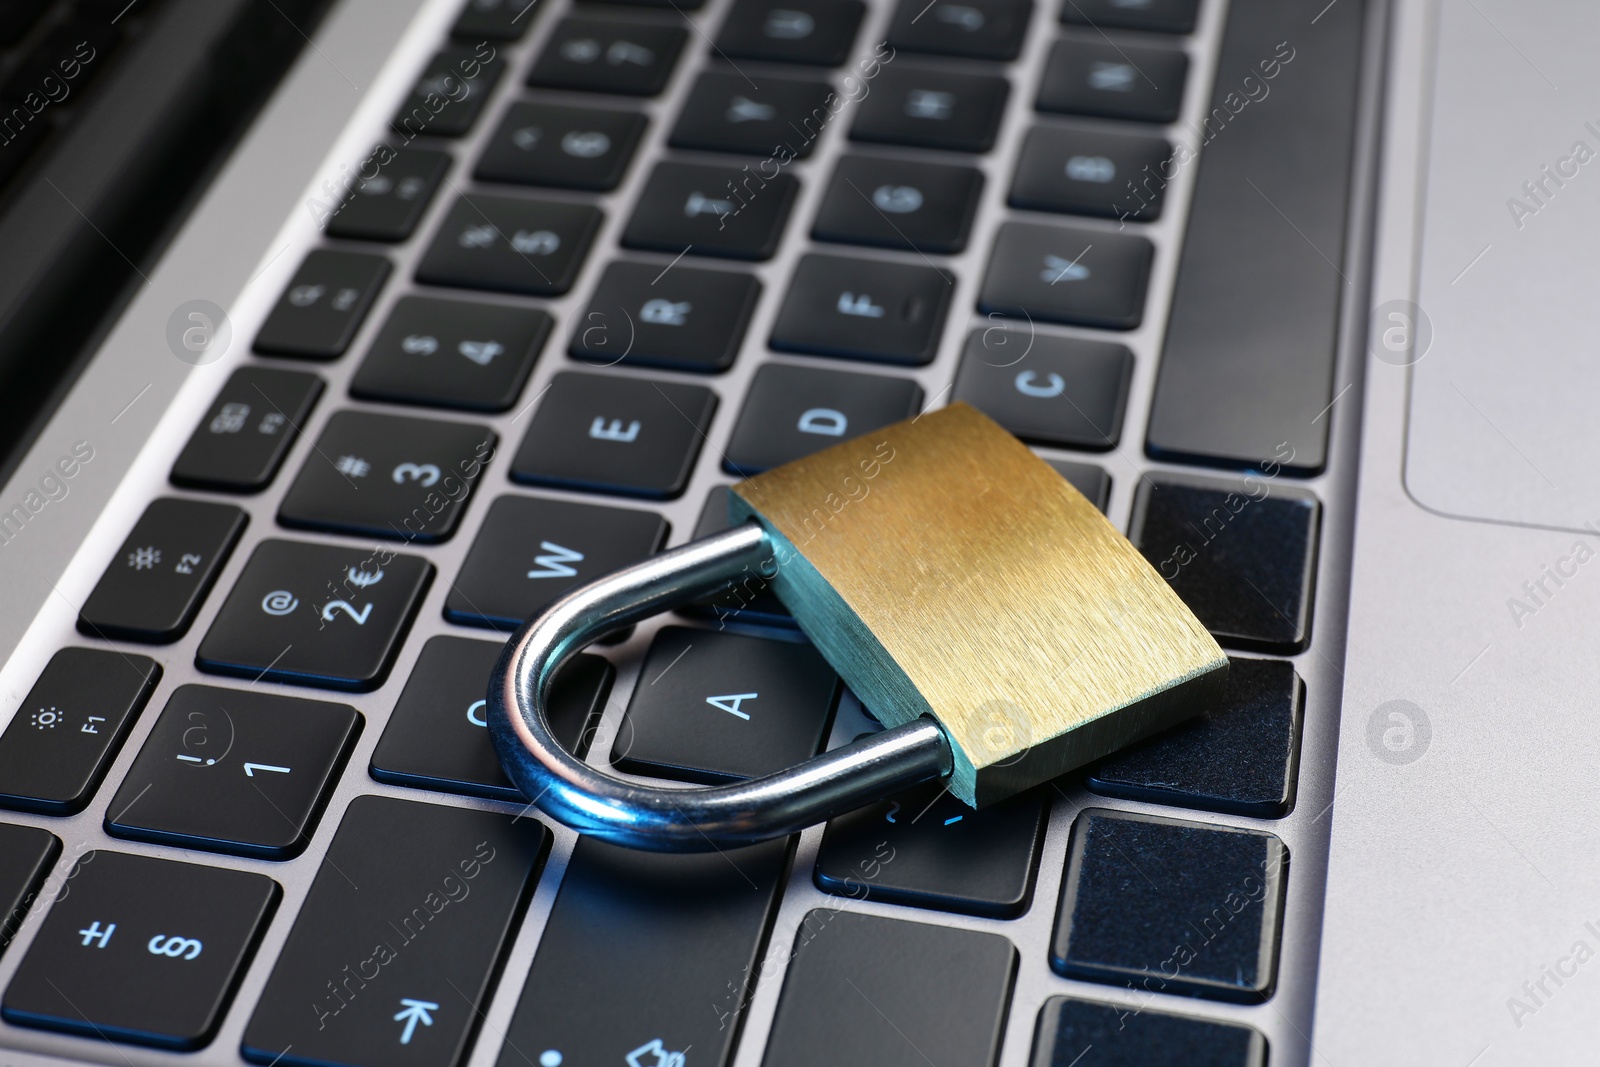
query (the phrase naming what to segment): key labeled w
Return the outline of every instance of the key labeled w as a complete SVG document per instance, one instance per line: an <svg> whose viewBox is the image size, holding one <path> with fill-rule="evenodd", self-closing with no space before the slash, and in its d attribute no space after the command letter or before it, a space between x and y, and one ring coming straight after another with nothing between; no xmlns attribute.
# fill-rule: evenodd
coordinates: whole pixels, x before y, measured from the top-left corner
<svg viewBox="0 0 1600 1067"><path fill-rule="evenodd" d="M585 558L584 554L548 541L542 541L539 547L545 553L535 557L536 568L526 572L529 579L557 577L576 577L577 571L569 564L581 561Z"/></svg>

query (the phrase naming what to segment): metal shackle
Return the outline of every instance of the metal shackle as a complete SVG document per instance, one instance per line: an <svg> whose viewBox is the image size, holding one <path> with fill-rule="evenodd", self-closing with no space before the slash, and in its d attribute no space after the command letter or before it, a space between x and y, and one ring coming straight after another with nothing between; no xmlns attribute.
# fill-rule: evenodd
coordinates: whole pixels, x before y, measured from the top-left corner
<svg viewBox="0 0 1600 1067"><path fill-rule="evenodd" d="M580 761L561 747L552 734L546 712L552 681L564 662L594 640L684 603L718 593L771 557L774 550L762 528L751 521L621 569L570 592L540 614L526 621L506 644L492 676L488 696L488 726L493 745L509 777L538 810L579 831L623 846L665 852L697 852L745 845L788 835L916 784L950 775L953 752L941 726L925 717L812 758L784 771L739 783L713 787L666 788L625 781Z"/></svg>

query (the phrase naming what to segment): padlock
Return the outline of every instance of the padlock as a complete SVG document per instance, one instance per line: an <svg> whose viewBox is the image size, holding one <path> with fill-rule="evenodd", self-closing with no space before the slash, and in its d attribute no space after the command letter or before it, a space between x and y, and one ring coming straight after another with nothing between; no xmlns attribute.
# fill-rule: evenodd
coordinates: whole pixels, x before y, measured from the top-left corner
<svg viewBox="0 0 1600 1067"><path fill-rule="evenodd" d="M574 591L521 627L505 648L489 688L491 738L511 778L540 810L583 832L639 848L682 852L733 846L788 834L922 781L943 777L951 794L980 807L1063 774L1172 725L1218 698L1228 663L1217 643L1146 560L1089 501L1021 443L972 407L959 403L842 443L734 485L730 498L731 529L616 572ZM766 583L870 713L889 729L765 778L710 788L664 788L623 781L573 758L552 739L543 711L550 681L562 661L591 641L677 604L719 593L736 599Z"/></svg>

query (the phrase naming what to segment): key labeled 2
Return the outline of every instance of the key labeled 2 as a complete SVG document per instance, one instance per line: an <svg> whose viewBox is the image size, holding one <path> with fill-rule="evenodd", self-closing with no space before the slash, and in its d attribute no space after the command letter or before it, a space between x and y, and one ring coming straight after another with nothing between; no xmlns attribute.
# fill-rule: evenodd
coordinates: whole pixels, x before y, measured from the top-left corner
<svg viewBox="0 0 1600 1067"><path fill-rule="evenodd" d="M276 539L261 542L256 548L196 653L197 666L207 672L351 691L368 691L382 683L433 575L433 565L420 558L367 548L312 544Z"/></svg>

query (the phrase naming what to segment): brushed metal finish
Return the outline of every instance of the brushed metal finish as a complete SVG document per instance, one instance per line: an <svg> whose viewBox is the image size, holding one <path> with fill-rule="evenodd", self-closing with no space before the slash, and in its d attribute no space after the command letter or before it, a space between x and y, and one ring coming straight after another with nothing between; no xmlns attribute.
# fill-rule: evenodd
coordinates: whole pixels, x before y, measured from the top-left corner
<svg viewBox="0 0 1600 1067"><path fill-rule="evenodd" d="M89 436L107 463L36 517L27 539L0 552L0 651L0 720L9 719L54 649L76 642L74 613L150 498L168 491L165 474L305 254L322 240L302 201L357 166L446 34L460 0L428 0L396 44L387 27L413 10L392 0L343 0L276 99L7 488L9 502L74 441ZM1353 297L1343 321L1327 473L1303 481L1328 507L1318 557L1317 617L1310 648L1290 660L1307 685L1296 808L1281 821L1183 811L1189 821L1268 830L1284 841L1291 853L1277 991L1264 1005L1233 1005L1139 993L1053 974L1046 960L1073 819L1087 805L1170 815L1174 808L1095 797L1071 779L1059 783L1028 910L1013 920L991 920L826 895L811 880L822 829L802 832L731 1067L759 1067L794 941L811 909L834 908L998 934L1016 943L1021 956L997 1067L1026 1067L1040 1005L1057 995L1251 1026L1267 1037L1274 1067L1325 1065L1311 1041L1344 661L1345 619L1364 368L1365 307ZM149 734L153 713L140 717L90 808L68 820L6 813L6 821L46 827L66 845L48 884L57 884L81 851L98 847L259 872L282 884L285 894L212 1046L186 1055L106 1044L0 1024L0 1046L15 1067L87 1063L137 1067L237 1067L242 1030L348 802L367 793L508 813L519 806L375 783L364 770L423 645L432 635L464 635L441 616L447 580L431 588L387 682L375 692L342 697L361 711L367 724L305 855L287 864L200 854L173 847L113 840L101 829L107 803ZM935 408L946 398L966 333L1005 325L1012 343L1026 344L1027 324L1003 324L969 310L995 231L1007 219L1061 220L1004 206L1011 169L1028 128L1052 118L1031 112L1031 98L1058 30L1056 4L1035 3L1021 57L1006 69L1014 91L992 152L982 157L914 153L977 167L987 179L966 252L938 259L958 279L937 359L924 368L872 368L872 372L914 379ZM728 482L720 456L753 374L766 361L818 366L821 362L769 353L765 347L781 294L800 255L819 248L804 235L834 162L847 151L848 106L818 140L813 157L788 166L802 181L789 236L772 262L747 266L767 287L735 365L712 383L723 399L684 497L651 507L672 522L674 544L686 541L708 490ZM1139 479L1173 469L1142 454L1152 386L1195 170L1187 166L1172 179L1161 220L1136 226L1156 247L1145 323L1118 339L1136 355L1123 439L1103 456L1044 449L1046 457L1100 463L1113 477L1106 515L1124 529ZM486 295L476 298L549 308L560 323L577 323L648 167L662 157L725 162L727 158L666 149L667 131L705 59L687 54L663 96L637 104L653 121L627 179L602 201L609 212L589 261L569 296L535 302ZM557 825L551 858L510 949L466 1067L493 1066L578 834ZM446 194L430 207L414 240L388 252L397 269L344 361L316 368L331 386L284 467L298 470L330 413L341 406L349 377L395 299L416 291L404 281L453 198ZM1367 30L1357 190L1350 231L1352 294L1364 292L1372 173L1387 17L1380 11ZM161 330L174 305L198 294L227 306L237 342L222 360L191 372L166 354ZM1180 122L1158 131L1193 146L1206 106L1227 0L1202 0L1195 33L1179 42L1192 63ZM601 650L619 669L589 760L603 767L658 621ZM507 106L526 97L592 104L588 95L523 91L508 74L471 133L457 142L447 190L469 188L471 167ZM457 573L493 496L520 491L494 461L452 541L422 550L447 579ZM213 595L187 637L157 653L166 669L152 709L183 683L217 681L192 667L193 653L221 599ZM489 420L505 441L517 441L552 374L568 367L557 333L514 410ZM240 501L252 523L216 588L231 588L255 543L274 534L275 492ZM499 48L511 72L525 71L572 0L545 0L524 42ZM886 31L894 4L872 0L850 62L867 58ZM707 50L729 0L712 0L690 17L692 49ZM7 984L39 928L36 907L0 958L0 988ZM862 712L847 705L838 715L830 744L843 744L870 726ZM1413 92L1422 76L1413 59L1398 61L1391 78ZM1370 463L1397 470L1399 445L1382 441ZM1101 331L1039 326L1037 333L1105 340ZM149 371L171 366L189 376L182 389ZM851 249L865 259L920 263L916 257ZM1071 225L1111 234L1117 223L1073 218ZM705 378L651 370L645 376L704 384ZM555 499L594 502L580 493L539 491ZM1342 996L1360 1004L1365 992L1341 983ZM301 539L349 545L355 540L297 534ZM773 67L739 63L756 80ZM1374 891L1368 910L1387 907L1387 895ZM628 256L668 267L672 256Z"/></svg>
<svg viewBox="0 0 1600 1067"><path fill-rule="evenodd" d="M1218 643L1132 544L1087 499L1014 437L966 403L956 403L809 455L737 484L731 498L735 512L751 514L773 532L777 548L772 588L871 713L893 727L930 715L945 728L956 756L949 791L974 807L1049 781L1195 713L1220 691L1228 662Z"/></svg>
<svg viewBox="0 0 1600 1067"><path fill-rule="evenodd" d="M720 592L768 558L772 549L761 527L748 522L611 573L571 592L519 628L502 653L489 687L489 728L492 741L509 776L540 811L585 834L630 847L665 852L705 852L755 843L797 832L921 782L950 774L951 748L938 724L919 719L810 759L778 773L723 786L687 789L630 783L572 757L553 736L545 714L550 688L562 663L594 641L676 606Z"/></svg>

